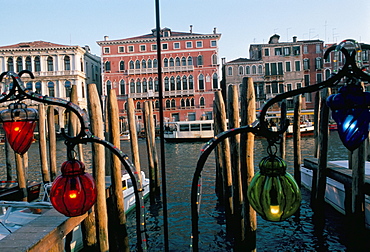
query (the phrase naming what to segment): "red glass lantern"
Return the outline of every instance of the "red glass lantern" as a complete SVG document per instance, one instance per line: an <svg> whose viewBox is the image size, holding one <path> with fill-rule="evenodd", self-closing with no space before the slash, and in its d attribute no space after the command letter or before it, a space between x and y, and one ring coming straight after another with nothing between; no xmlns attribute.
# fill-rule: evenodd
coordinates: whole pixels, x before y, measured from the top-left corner
<svg viewBox="0 0 370 252"><path fill-rule="evenodd" d="M66 216L71 217L82 215L85 213L95 204L97 195L95 182L92 176L84 171L86 166L80 161L73 159L63 163L61 169L62 174L57 177L53 183L50 194L50 200L55 209Z"/></svg>
<svg viewBox="0 0 370 252"><path fill-rule="evenodd" d="M32 108L27 108L26 104L20 103L11 103L7 109L0 112L0 119L3 123L3 126L7 140L14 151L22 156L26 152L27 152L34 138L34 130L36 126L37 115L37 110Z"/></svg>

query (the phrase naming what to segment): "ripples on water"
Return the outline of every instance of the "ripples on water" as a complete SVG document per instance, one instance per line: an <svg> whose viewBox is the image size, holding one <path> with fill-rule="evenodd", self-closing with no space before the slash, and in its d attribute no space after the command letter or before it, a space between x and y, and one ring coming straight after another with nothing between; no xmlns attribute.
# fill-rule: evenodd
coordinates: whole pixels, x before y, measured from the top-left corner
<svg viewBox="0 0 370 252"><path fill-rule="evenodd" d="M312 212L309 206L310 193L306 190L302 189L303 198L300 215L279 223L268 222L258 217L257 222L258 226L257 233L257 251L346 251L343 236L342 220L337 212L331 210L324 232L317 233L312 222ZM192 179L201 148L205 143L187 143L175 144L165 143L167 188L169 244L170 251L190 251L191 220L190 197ZM215 193L215 158L213 153L209 156L202 173L203 186L199 224L200 236L199 251L232 251L232 243L227 239L226 233L224 213L218 203ZM149 251L163 251L164 244L162 208L159 203L151 207L146 201L147 213L147 223ZM329 144L329 160L347 159L347 152L340 142L337 133L331 133ZM32 179L41 181L40 164L38 156L38 143L32 145L29 154L30 162L28 176ZM255 161L256 167L261 158L267 155L266 150L267 143L263 140L255 140ZM314 144L313 137L301 139L302 149L302 159L306 157L312 157ZM135 214L129 213L128 219L131 247L135 249L136 234L135 219ZM148 176L145 140L139 140L140 157L142 169ZM293 144L292 139L287 139L287 155L286 160L290 171L292 171L293 157ZM58 142L58 168L66 159L65 148L62 140ZM121 149L131 157L130 142L121 142ZM0 162L0 180L6 179L5 162ZM84 150L86 155L90 156L90 145L85 145ZM85 163L88 169L91 165L91 160L86 156ZM0 151L0 158L4 161L4 151ZM13 177L16 178L15 171Z"/></svg>

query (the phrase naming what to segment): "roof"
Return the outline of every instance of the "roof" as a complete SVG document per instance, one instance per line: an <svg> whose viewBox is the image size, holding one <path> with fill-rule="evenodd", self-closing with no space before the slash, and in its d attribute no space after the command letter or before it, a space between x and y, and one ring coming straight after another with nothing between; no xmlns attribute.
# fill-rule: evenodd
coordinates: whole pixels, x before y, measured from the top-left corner
<svg viewBox="0 0 370 252"><path fill-rule="evenodd" d="M52 43L51 42L39 41L36 41L32 42L22 42L17 44L5 46L0 46L0 49L7 49L24 48L34 48L53 47L74 47L72 46L64 45Z"/></svg>
<svg viewBox="0 0 370 252"><path fill-rule="evenodd" d="M259 60L244 58L237 58L237 59L227 62L228 63L239 63L252 62L261 61Z"/></svg>

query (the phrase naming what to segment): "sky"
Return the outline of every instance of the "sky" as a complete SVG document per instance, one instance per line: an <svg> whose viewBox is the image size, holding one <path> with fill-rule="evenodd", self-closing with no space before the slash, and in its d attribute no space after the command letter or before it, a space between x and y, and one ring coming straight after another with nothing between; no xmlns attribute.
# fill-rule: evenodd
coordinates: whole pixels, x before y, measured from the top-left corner
<svg viewBox="0 0 370 252"><path fill-rule="evenodd" d="M221 35L219 43L219 56L227 61L242 57L249 58L249 44L267 43L271 35L279 33L281 42L292 41L292 36L297 36L298 40L320 39L327 43L339 42L345 39L353 39L370 44L370 0L364 0L222 0L159 0L160 6L160 28L167 27L174 31L188 32L191 24L194 33L209 34L213 32L214 26ZM69 45L90 46L92 53L101 56L100 49L96 42L103 40L105 35L112 39L122 39L147 34L155 27L155 0L25 0L0 0L2 8L0 23L0 46L41 40L58 44Z"/></svg>

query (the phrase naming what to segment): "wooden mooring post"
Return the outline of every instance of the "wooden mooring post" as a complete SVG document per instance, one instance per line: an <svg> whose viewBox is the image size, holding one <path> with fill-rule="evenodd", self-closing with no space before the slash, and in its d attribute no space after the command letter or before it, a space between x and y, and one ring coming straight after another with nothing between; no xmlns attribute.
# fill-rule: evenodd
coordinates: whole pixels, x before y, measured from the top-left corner
<svg viewBox="0 0 370 252"><path fill-rule="evenodd" d="M293 142L294 164L294 178L297 183L300 188L301 186L301 176L300 171L301 161L301 134L300 129L301 119L301 115L302 99L301 95L299 95L294 97L294 110L293 131Z"/></svg>
<svg viewBox="0 0 370 252"><path fill-rule="evenodd" d="M56 177L57 173L56 154L56 136L55 125L54 110L54 106L48 106L47 112L48 128L49 148L49 152L50 172L50 176L52 182Z"/></svg>
<svg viewBox="0 0 370 252"><path fill-rule="evenodd" d="M93 158L94 176L96 181L97 195L97 202L95 207L96 221L97 225L96 225L98 237L99 247L101 252L109 251L108 232L107 205L106 207L105 177L105 150L104 146L93 142L92 146L93 154ZM103 123L102 108L100 102L99 95L95 84L88 84L88 101L90 116L92 133L99 138L104 139L104 130Z"/></svg>
<svg viewBox="0 0 370 252"><path fill-rule="evenodd" d="M156 197L160 194L159 175L158 158L155 143L155 126L153 112L153 105L152 101L145 101L144 104L144 124L146 136L146 141L148 157L150 190L150 203L154 205Z"/></svg>
<svg viewBox="0 0 370 252"><path fill-rule="evenodd" d="M111 172L112 198L111 197L112 207L112 215L113 216L109 215L109 221L111 228L109 228L110 250L113 251L129 251L129 243L127 230L126 223L126 219L123 195L122 190L122 176L121 167L122 165L120 160L117 156L113 155L112 159ZM119 147L120 145L120 136L119 113L117 98L115 90L111 89L109 93L108 102L108 117L110 137L111 141L113 145Z"/></svg>
<svg viewBox="0 0 370 252"><path fill-rule="evenodd" d="M42 175L43 183L47 183L51 182L47 157L47 150L46 129L46 122L45 105L43 104L39 104L38 109L39 118L38 122L39 130L39 150L40 154L41 170Z"/></svg>
<svg viewBox="0 0 370 252"><path fill-rule="evenodd" d="M245 239L243 244L245 245L244 251L256 251L256 241L257 219L256 212L250 205L247 197L246 197L249 185L254 175L254 133L242 133L240 139L240 148L241 158L240 162L241 168L242 183L244 199L244 217ZM251 125L256 119L255 96L254 86L252 78L244 77L241 87L240 105L241 103L241 126Z"/></svg>

